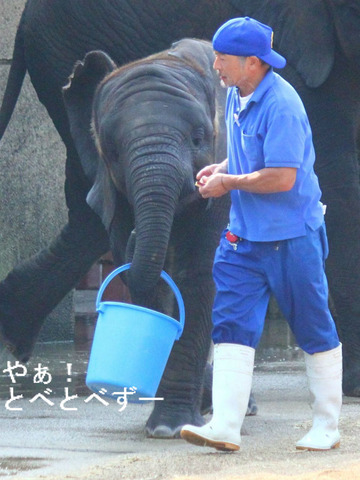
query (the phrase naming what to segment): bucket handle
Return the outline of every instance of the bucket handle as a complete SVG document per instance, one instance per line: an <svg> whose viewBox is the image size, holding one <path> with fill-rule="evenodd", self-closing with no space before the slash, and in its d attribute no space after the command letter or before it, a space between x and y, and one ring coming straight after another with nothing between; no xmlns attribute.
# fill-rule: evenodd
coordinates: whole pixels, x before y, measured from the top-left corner
<svg viewBox="0 0 360 480"><path fill-rule="evenodd" d="M179 318L180 330L177 338L179 338L182 332L184 327L185 317L185 309L183 300L180 292L174 281L171 278L165 271L162 271L160 276L172 289L177 301L179 309ZM96 311L99 311L100 306L100 302L105 289L112 279L120 273L130 268L131 264L132 263L128 263L113 270L105 279L99 289L96 300Z"/></svg>

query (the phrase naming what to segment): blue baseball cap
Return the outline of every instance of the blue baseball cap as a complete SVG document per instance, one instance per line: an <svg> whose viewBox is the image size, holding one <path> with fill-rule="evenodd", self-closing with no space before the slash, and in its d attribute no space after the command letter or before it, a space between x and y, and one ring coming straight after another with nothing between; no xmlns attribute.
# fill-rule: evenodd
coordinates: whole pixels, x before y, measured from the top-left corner
<svg viewBox="0 0 360 480"><path fill-rule="evenodd" d="M240 17L231 19L221 26L216 32L213 38L212 42L214 50L220 53L238 56L256 56L268 64L276 68L283 68L286 64L286 59L272 49L273 39L273 30L268 26L250 17Z"/></svg>

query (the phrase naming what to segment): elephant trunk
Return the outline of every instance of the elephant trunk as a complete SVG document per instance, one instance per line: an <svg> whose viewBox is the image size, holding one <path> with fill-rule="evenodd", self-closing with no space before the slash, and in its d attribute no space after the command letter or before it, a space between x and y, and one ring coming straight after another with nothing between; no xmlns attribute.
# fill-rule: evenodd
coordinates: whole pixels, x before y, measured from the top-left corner
<svg viewBox="0 0 360 480"><path fill-rule="evenodd" d="M159 280L165 261L174 216L182 188L184 173L181 169L177 168L178 158L175 163L173 155L157 155L156 158L147 156L145 161L143 157L131 161L131 171L128 189L134 207L135 223L135 234L130 237L128 248L129 256L127 260L132 262L127 279L132 298L135 303L150 307L151 301L155 294L155 288Z"/></svg>

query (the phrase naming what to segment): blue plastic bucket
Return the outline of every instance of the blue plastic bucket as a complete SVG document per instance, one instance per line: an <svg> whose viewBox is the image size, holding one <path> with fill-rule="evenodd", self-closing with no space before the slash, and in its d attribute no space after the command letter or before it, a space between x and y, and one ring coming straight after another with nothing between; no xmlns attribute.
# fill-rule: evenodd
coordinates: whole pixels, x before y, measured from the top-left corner
<svg viewBox="0 0 360 480"><path fill-rule="evenodd" d="M87 369L86 384L91 390L102 395L116 399L119 393L127 392L127 401L141 401L147 399L154 398L174 342L180 338L184 327L185 313L184 304L179 290L169 275L163 271L160 276L172 289L178 302L180 319L178 321L166 315L147 308L125 303L110 301L101 302L102 295L106 287L113 278L121 272L129 268L131 264L126 264L114 270L104 281L99 290L96 301L96 311L99 312Z"/></svg>

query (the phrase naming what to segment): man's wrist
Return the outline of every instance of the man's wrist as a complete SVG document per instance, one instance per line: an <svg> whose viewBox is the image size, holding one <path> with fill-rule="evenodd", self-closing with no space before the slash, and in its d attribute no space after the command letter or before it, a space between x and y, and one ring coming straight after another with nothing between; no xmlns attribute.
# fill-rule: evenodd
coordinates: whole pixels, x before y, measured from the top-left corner
<svg viewBox="0 0 360 480"><path fill-rule="evenodd" d="M227 180L229 176L230 175L223 175L225 174L221 175L221 183L223 188L227 193L231 188L228 187L227 184L228 183Z"/></svg>

